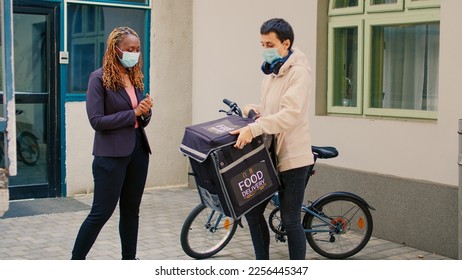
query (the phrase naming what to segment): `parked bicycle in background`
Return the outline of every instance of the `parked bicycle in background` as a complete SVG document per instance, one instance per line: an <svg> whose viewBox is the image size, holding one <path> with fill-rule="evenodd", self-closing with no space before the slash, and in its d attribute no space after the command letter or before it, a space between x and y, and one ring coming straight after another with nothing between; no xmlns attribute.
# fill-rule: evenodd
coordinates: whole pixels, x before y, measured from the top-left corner
<svg viewBox="0 0 462 280"><path fill-rule="evenodd" d="M38 137L33 134L32 132L28 131L24 128L22 123L18 121L17 124L17 134L16 132L17 140L17 145L16 149L17 149L18 160L29 166L35 165L39 159L40 155L40 148L38 142ZM0 143L0 149L3 150L4 148L4 140L1 136ZM21 110L16 110L16 115L21 115L25 111ZM4 160L3 159L3 153L0 153L0 161Z"/></svg>

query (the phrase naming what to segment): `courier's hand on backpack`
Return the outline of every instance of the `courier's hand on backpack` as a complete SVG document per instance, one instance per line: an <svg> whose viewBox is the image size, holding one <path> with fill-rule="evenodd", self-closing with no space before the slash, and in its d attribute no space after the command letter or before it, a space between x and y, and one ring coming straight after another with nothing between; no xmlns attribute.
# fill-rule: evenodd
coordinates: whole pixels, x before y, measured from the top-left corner
<svg viewBox="0 0 462 280"><path fill-rule="evenodd" d="M249 127L247 126L244 127L230 132L230 134L234 135L238 135L238 137L234 147L238 149L242 149L244 146L252 141L253 137L252 133Z"/></svg>

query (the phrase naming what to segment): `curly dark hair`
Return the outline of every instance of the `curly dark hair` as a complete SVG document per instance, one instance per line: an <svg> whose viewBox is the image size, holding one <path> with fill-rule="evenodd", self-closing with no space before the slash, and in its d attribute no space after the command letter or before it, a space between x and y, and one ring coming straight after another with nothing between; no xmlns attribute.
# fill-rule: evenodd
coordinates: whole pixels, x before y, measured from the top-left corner
<svg viewBox="0 0 462 280"><path fill-rule="evenodd" d="M122 76L122 69L116 53L116 48L121 41L128 35L133 35L139 38L138 34L132 29L128 27L117 27L112 31L108 37L106 51L104 55L102 64L103 74L103 86L113 90L117 90L125 87ZM143 80L144 76L142 72L142 57L140 52L139 62L128 72L130 80L136 89L144 90L144 85Z"/></svg>

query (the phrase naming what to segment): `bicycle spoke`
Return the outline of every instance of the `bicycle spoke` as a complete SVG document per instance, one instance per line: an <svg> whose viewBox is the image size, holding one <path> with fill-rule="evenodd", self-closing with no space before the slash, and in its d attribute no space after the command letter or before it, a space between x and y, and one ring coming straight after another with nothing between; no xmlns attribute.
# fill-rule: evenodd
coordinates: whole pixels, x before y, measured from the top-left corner
<svg viewBox="0 0 462 280"><path fill-rule="evenodd" d="M321 217L313 216L307 217L305 224L314 233L307 233L307 239L313 249L322 255L331 258L342 258L350 256L356 253L363 248L369 239L372 231L372 224L368 224L371 220L369 211L366 206L354 199L343 197L338 197L322 203L317 207L322 210Z"/></svg>
<svg viewBox="0 0 462 280"><path fill-rule="evenodd" d="M202 205L197 206L184 223L180 237L181 239L182 247L186 254L194 258L204 258L212 256L224 248L231 239L236 229L237 225L232 218L223 216L217 212L214 212Z"/></svg>

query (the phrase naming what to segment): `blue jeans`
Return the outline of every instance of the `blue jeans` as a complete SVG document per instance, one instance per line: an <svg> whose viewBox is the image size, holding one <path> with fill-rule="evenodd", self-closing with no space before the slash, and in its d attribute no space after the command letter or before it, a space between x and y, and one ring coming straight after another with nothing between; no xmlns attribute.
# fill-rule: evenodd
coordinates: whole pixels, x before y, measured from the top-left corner
<svg viewBox="0 0 462 280"><path fill-rule="evenodd" d="M289 252L289 256L291 260L304 260L306 253L306 239L303 227L301 223L301 209L304 197L305 190L309 177L309 166L292 169L280 173L281 187L279 194L280 208L281 217L287 233ZM270 239L268 226L265 218L263 214L268 203L271 199L270 198L253 209L245 215L249 228L255 252L256 259L269 259L269 251Z"/></svg>

